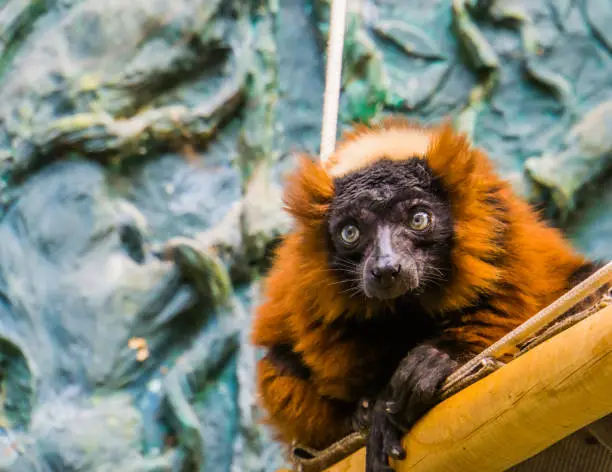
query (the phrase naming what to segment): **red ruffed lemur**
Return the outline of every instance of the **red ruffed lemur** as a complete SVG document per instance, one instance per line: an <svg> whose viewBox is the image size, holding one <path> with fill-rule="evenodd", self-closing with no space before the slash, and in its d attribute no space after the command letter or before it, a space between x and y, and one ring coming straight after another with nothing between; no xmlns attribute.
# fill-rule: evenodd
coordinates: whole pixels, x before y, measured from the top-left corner
<svg viewBox="0 0 612 472"><path fill-rule="evenodd" d="M255 315L252 341L268 351L257 365L259 398L280 440L320 450L357 429L367 430L366 471L371 472L389 471L389 457L403 459L402 436L429 409L439 401L439 388L450 373L554 300L600 267L577 253L558 230L546 225L529 205L513 193L509 184L497 176L486 156L448 124L425 127L396 117L368 127L361 125L346 134L325 166L305 156L286 183L284 201L296 224L277 249L265 286L264 298Z"/></svg>

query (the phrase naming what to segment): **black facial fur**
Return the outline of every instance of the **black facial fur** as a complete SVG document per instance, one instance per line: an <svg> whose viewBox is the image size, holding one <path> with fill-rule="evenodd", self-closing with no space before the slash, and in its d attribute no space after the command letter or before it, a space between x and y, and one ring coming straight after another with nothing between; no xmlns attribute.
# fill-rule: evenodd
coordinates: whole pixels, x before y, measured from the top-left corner
<svg viewBox="0 0 612 472"><path fill-rule="evenodd" d="M451 266L450 257L453 232L450 204L443 188L425 161L419 157L404 161L379 160L372 165L335 180L335 194L329 215L330 264L347 286L346 291L352 294L362 293L371 298L394 299L406 295L417 295L443 283L449 275Z"/></svg>

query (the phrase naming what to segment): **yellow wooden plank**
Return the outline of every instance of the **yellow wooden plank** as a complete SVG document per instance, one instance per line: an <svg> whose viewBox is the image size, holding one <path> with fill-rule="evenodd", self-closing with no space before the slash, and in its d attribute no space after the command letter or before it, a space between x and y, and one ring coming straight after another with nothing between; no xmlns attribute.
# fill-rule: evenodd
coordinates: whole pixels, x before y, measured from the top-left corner
<svg viewBox="0 0 612 472"><path fill-rule="evenodd" d="M394 464L398 472L500 472L536 454L575 431L612 412L612 306L609 306L528 352L492 374L448 399L429 412L403 440L409 457ZM363 449L328 470L328 472L363 472L365 456Z"/></svg>

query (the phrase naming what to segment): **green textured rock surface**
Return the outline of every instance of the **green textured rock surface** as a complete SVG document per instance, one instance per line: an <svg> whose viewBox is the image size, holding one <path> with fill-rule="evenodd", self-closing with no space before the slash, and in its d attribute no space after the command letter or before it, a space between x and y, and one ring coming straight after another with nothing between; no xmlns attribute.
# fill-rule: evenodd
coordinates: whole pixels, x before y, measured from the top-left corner
<svg viewBox="0 0 612 472"><path fill-rule="evenodd" d="M259 280L277 238L290 227L279 196L283 173L294 165L293 151L318 152L329 0L45 0L0 1L0 391L0 471L189 471L268 472L283 464L280 447L260 423L255 401L254 368L258 353L248 342L250 315L258 297ZM432 123L449 116L493 157L500 171L591 257L612 258L612 37L607 28L612 10L606 1L362 0L349 2L340 127L397 112Z"/></svg>

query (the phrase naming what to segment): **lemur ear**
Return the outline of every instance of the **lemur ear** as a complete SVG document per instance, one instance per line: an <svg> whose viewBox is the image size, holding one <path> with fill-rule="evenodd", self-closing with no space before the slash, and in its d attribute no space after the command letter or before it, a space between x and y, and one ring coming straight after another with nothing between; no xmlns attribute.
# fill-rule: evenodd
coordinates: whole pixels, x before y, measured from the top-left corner
<svg viewBox="0 0 612 472"><path fill-rule="evenodd" d="M299 223L311 227L318 226L322 224L328 211L334 192L333 180L317 160L305 154L298 155L299 162L297 169L289 176L285 186L283 199L286 209Z"/></svg>

